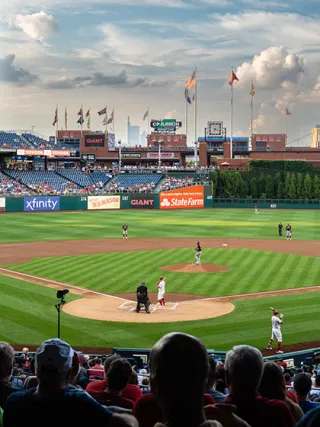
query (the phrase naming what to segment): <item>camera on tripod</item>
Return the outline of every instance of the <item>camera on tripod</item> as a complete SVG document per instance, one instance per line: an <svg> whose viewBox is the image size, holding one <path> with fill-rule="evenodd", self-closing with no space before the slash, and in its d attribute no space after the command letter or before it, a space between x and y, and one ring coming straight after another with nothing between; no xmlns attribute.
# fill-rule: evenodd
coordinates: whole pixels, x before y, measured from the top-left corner
<svg viewBox="0 0 320 427"><path fill-rule="evenodd" d="M65 295L69 293L69 290L58 290L57 293L57 298L60 299L60 303L58 304L63 305L66 303L65 299Z"/></svg>

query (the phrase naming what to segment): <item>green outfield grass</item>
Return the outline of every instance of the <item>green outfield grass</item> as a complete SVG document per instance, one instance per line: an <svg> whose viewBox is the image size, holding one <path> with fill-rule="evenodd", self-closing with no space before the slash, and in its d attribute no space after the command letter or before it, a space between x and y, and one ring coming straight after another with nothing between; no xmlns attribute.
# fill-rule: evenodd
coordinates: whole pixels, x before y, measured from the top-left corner
<svg viewBox="0 0 320 427"><path fill-rule="evenodd" d="M141 280L146 281L150 291L156 291L156 284L161 274L167 276L166 287L167 292L194 294L209 296L229 295L316 285L320 285L320 258L245 249L220 248L222 249L206 249L203 254L202 263L214 263L228 266L231 270L218 273L204 273L198 274L165 272L160 268L167 265L194 262L193 253L190 249L179 249L135 252L111 253L91 255L35 259L30 262L18 265L6 266L14 270L106 293L134 292Z"/></svg>
<svg viewBox="0 0 320 427"><path fill-rule="evenodd" d="M123 223L128 223L129 227L130 237L144 238L151 237L155 238L160 237L176 238L183 237L200 237L273 238L277 237L277 225L281 220L283 224L290 222L293 228L293 239L308 240L320 240L320 210L260 210L259 215L254 215L253 209L209 209L205 210L150 211L135 210L121 211L37 213L27 214L5 214L0 216L1 224L0 243L10 243L28 241L70 240L81 239L98 239L119 237Z"/></svg>
<svg viewBox="0 0 320 427"><path fill-rule="evenodd" d="M191 322L181 322L173 324L145 324L115 323L94 321L75 317L62 313L62 338L74 345L90 346L150 348L160 336L166 333L174 331L183 331L197 336L202 339L208 348L219 350L227 350L236 344L245 343L261 348L265 347L270 336L270 314L269 306L277 306L285 315L285 323L283 327L284 343L291 344L313 340L320 336L320 322L316 321L319 317L320 292L302 294L242 301L235 301L236 310L228 315L218 318ZM38 344L47 338L56 336L57 326L57 313L54 306L56 302L56 290L6 277L0 276L1 295L0 304L1 315L0 330L0 339L13 343L30 343ZM69 302L78 297L70 293L68 297Z"/></svg>

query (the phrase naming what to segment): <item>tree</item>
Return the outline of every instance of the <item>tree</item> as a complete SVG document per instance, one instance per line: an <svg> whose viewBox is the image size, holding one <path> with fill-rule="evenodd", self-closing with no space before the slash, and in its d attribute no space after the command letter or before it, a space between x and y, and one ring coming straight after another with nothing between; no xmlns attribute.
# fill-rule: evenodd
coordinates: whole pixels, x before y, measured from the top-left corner
<svg viewBox="0 0 320 427"><path fill-rule="evenodd" d="M296 186L297 192L297 198L303 198L304 196L304 178L302 174L303 173L298 173L297 178L297 182Z"/></svg>
<svg viewBox="0 0 320 427"><path fill-rule="evenodd" d="M277 198L282 199L284 198L284 185L283 181L280 181L277 189Z"/></svg>
<svg viewBox="0 0 320 427"><path fill-rule="evenodd" d="M277 194L277 191L279 187L280 182L283 182L283 178L281 173L279 172L277 172L277 173L274 180L274 193Z"/></svg>
<svg viewBox="0 0 320 427"><path fill-rule="evenodd" d="M240 188L240 197L242 198L246 198L248 196L249 192L249 187L247 181L246 181L242 179L241 185Z"/></svg>
<svg viewBox="0 0 320 427"><path fill-rule="evenodd" d="M291 181L291 175L290 173L286 173L285 179L284 190L284 197L287 198L289 194L289 189Z"/></svg>
<svg viewBox="0 0 320 427"><path fill-rule="evenodd" d="M233 184L232 174L230 173L226 173L226 178L224 190L225 196L227 198L232 198L234 197Z"/></svg>
<svg viewBox="0 0 320 427"><path fill-rule="evenodd" d="M316 199L320 199L320 180L318 175L314 175L313 188L313 198Z"/></svg>
<svg viewBox="0 0 320 427"><path fill-rule="evenodd" d="M261 194L262 194L266 192L265 189L265 176L266 175L262 174L258 177L258 195L260 198Z"/></svg>
<svg viewBox="0 0 320 427"><path fill-rule="evenodd" d="M274 196L274 183L273 179L271 175L267 175L265 181L265 192L268 198L273 198Z"/></svg>
<svg viewBox="0 0 320 427"><path fill-rule="evenodd" d="M296 182L296 178L294 172L291 176L290 184L289 188L288 195L290 199L296 199L297 195Z"/></svg>
<svg viewBox="0 0 320 427"><path fill-rule="evenodd" d="M307 199L312 199L313 194L312 193L312 181L310 176L308 172L305 176L304 181L304 194Z"/></svg>
<svg viewBox="0 0 320 427"><path fill-rule="evenodd" d="M239 172L236 172L232 173L233 191L234 197L239 198L241 193L241 184L243 180L241 175Z"/></svg>
<svg viewBox="0 0 320 427"><path fill-rule="evenodd" d="M257 198L258 196L258 185L256 177L253 176L250 180L249 185L250 190L250 194L251 194L253 198Z"/></svg>

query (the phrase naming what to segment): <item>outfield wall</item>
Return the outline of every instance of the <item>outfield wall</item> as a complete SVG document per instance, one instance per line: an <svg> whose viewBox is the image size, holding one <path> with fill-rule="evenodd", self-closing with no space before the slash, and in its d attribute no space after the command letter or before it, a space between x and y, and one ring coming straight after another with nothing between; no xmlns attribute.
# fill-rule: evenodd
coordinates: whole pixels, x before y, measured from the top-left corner
<svg viewBox="0 0 320 427"><path fill-rule="evenodd" d="M300 199L298 200L282 199L221 199L223 198L217 199L217 198L213 200L213 207L218 208L251 208L253 209L256 205L258 208L269 209L320 209L320 200L314 200Z"/></svg>
<svg viewBox="0 0 320 427"><path fill-rule="evenodd" d="M158 193L129 193L113 194L93 196L51 196L17 197L0 197L0 212L38 212L61 211L94 210L146 209L160 209L164 210L175 209L194 209L213 208L212 186L195 185L185 188Z"/></svg>

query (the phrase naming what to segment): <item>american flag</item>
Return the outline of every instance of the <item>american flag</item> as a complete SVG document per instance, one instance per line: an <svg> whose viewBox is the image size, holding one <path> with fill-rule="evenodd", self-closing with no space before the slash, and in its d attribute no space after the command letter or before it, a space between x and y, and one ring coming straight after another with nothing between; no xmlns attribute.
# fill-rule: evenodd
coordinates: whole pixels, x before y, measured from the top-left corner
<svg viewBox="0 0 320 427"><path fill-rule="evenodd" d="M196 84L196 71L194 71L194 72L187 82L185 86L186 89L189 89L195 86Z"/></svg>

